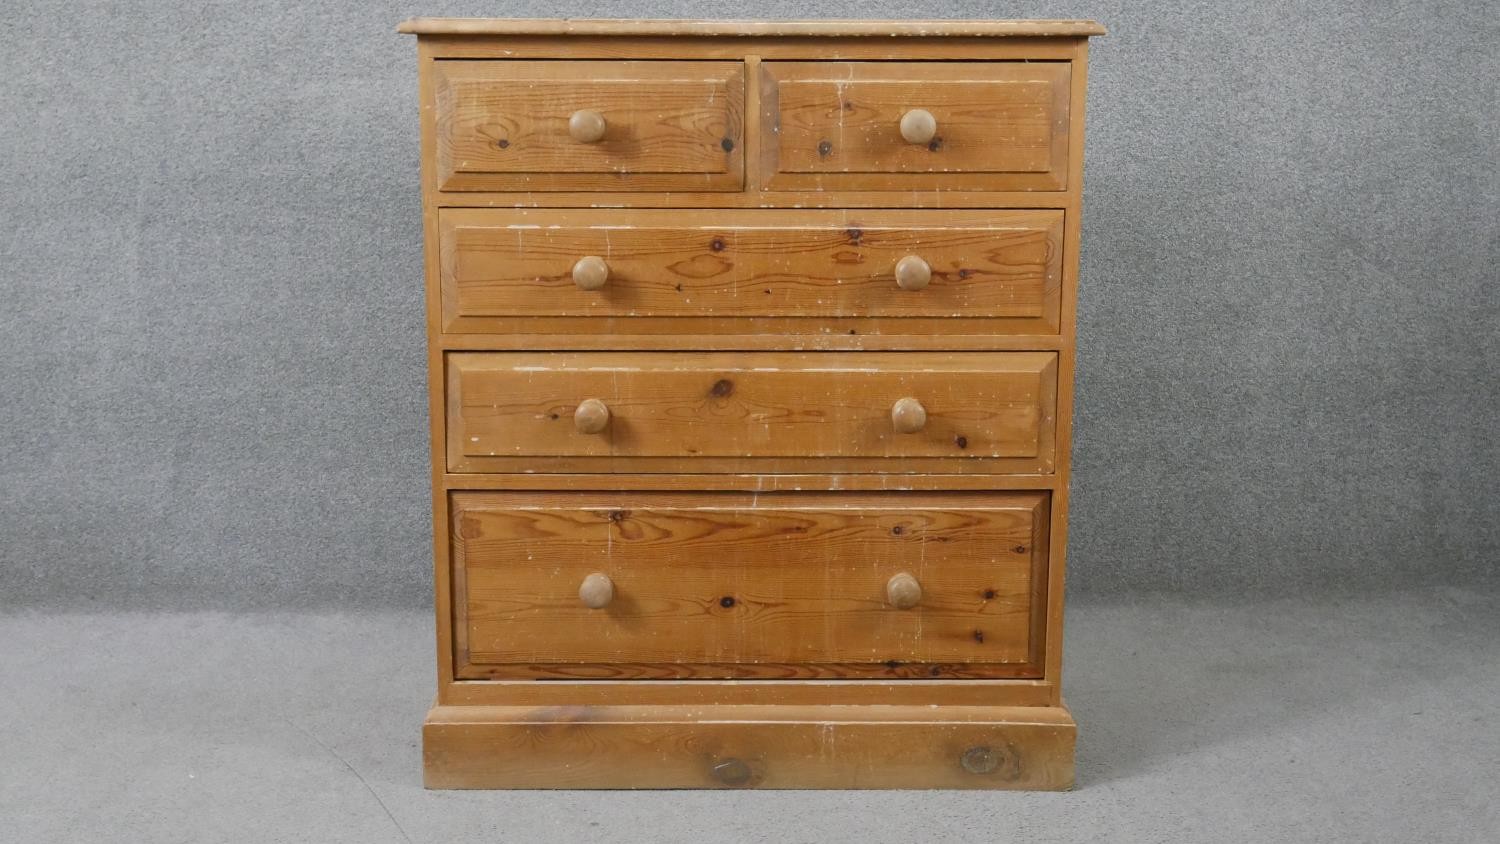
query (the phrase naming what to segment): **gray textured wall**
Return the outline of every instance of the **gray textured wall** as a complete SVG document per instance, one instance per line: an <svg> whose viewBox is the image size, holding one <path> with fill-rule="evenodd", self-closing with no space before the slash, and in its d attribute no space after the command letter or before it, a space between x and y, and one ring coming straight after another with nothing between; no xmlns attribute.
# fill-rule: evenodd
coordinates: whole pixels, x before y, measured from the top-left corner
<svg viewBox="0 0 1500 844"><path fill-rule="evenodd" d="M435 3L36 3L8 3L0 34L0 557L2 604L165 606L424 605L430 597L413 41L392 31L408 14L793 17L809 15L805 2ZM1499 17L1492 4L1115 3L1039 4L831 0L811 12L836 17L1097 17L1113 31L1095 44L1091 78L1071 586L1080 593L1166 588L1214 595L1462 581L1495 576L1500 499L1500 339Z"/></svg>

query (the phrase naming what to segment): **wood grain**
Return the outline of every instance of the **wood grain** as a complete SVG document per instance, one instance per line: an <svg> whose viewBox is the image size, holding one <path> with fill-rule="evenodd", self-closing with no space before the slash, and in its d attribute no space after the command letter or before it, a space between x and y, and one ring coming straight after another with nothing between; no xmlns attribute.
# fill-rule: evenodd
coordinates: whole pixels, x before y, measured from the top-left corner
<svg viewBox="0 0 1500 844"><path fill-rule="evenodd" d="M431 425L429 433L428 451L431 473L434 574L434 599L436 666L439 704L444 702L446 692L454 687L453 588L450 582L449 545L444 539L449 518L447 509L448 499L444 481L446 445L444 425ZM429 307L425 315L426 331L429 341L427 351L427 393L429 418L440 419L445 409L444 349L432 340L442 335L438 309ZM426 301L435 303L439 296L437 209L432 193L424 189L422 195L424 289ZM424 39L418 40L420 102L428 102L432 95L433 74L427 71L433 63L433 45ZM436 166L432 135L424 129L421 136L421 179L424 186L432 183Z"/></svg>
<svg viewBox="0 0 1500 844"><path fill-rule="evenodd" d="M856 335L876 333L907 318L966 318L995 333L1049 333L1056 330L1063 213L1049 209L1001 212L899 211L719 211L709 220L691 222L676 210L513 211L449 209L440 212L444 330L455 332L504 332L520 324L514 318L593 317L596 332L629 333L632 320L672 317L682 333L755 333L761 318L784 318L800 326L800 333L823 334L830 318L851 318ZM931 281L919 291L903 290L897 283L895 267L906 256L919 256L931 269ZM599 257L608 265L608 279L599 290L581 290L574 280L574 264L585 257Z"/></svg>
<svg viewBox="0 0 1500 844"><path fill-rule="evenodd" d="M1074 373L1076 365L1076 343L1069 342L1060 352L1060 367L1065 375L1059 378L1058 436L1063 444L1057 463L1059 484L1053 497L1055 508L1052 516L1051 537L1056 553L1049 571L1049 603L1046 619L1049 648L1046 658L1048 676L1056 681L1054 702L1061 702L1062 646L1064 610L1063 590L1066 574L1067 517L1071 479L1071 444L1073 417ZM1083 142L1088 55L1088 40L1081 40L1074 45L1070 123L1077 139L1070 153L1069 165L1071 183L1079 186L1082 182L1084 161ZM1081 203L1070 211L1067 221L1066 241L1068 245L1064 261L1065 286L1062 319L1064 336L1071 338L1075 336L1078 298L1079 248L1081 233Z"/></svg>
<svg viewBox="0 0 1500 844"><path fill-rule="evenodd" d="M762 149L762 159L775 175L766 185L771 189L907 189L914 185L959 190L1065 190L1068 143L1069 64L1062 62L962 63L838 62L761 62L762 133L775 134ZM919 108L937 118L937 137L924 146L906 142L899 128L904 113Z"/></svg>
<svg viewBox="0 0 1500 844"><path fill-rule="evenodd" d="M447 61L434 66L438 186L443 191L520 189L535 190L739 190L743 181L742 127L744 95L743 65L729 62L615 62ZM608 124L602 141L583 144L570 135L569 120L579 110L599 112Z"/></svg>
<svg viewBox="0 0 1500 844"><path fill-rule="evenodd" d="M1077 728L1066 708L981 706L616 706L592 707L435 707L424 725L424 764L428 788L863 788L1070 789Z"/></svg>
<svg viewBox="0 0 1500 844"><path fill-rule="evenodd" d="M466 592L460 595L469 653L459 658L461 676L548 676L596 678L875 676L879 677L994 676L996 671L971 664L1009 665L998 676L1030 676L1041 652L1033 619L1034 586L1045 570L1045 493L773 494L574 493L530 494L466 492L452 494L454 566L464 569ZM886 600L887 579L908 571L922 584L923 600L912 610L894 609ZM614 581L614 598L603 611L589 609L578 599L579 583L596 571ZM505 665L506 670L470 671L467 665Z"/></svg>
<svg viewBox="0 0 1500 844"><path fill-rule="evenodd" d="M544 683L531 678L505 679L472 679L453 683L445 705L568 706L608 705L617 702L622 691L629 692L629 700L634 704L687 705L737 704L768 705L891 705L1036 706L1053 704L1052 686L1045 680L1004 678L958 679L924 677L919 679L860 678L846 679L635 679L627 681L548 678Z"/></svg>
<svg viewBox="0 0 1500 844"><path fill-rule="evenodd" d="M819 333L805 333L806 323L796 318L768 318L754 322L757 333L680 333L680 323L674 318L636 318L610 321L616 331L601 334L596 319L587 317L528 317L506 320L521 333L443 333L434 338L432 344L446 351L518 351L522 350L643 351L675 348L702 351L1056 351L1070 346L1072 339L1059 334L936 333L983 323L993 329L998 321L955 318L826 318ZM869 333L860 333L857 324Z"/></svg>
<svg viewBox="0 0 1500 844"><path fill-rule="evenodd" d="M434 34L418 39L432 47L434 58L508 60L534 59L569 60L626 59L675 60L742 60L752 55L768 60L807 60L830 61L852 60L995 61L1070 61L1073 47L1083 37L1051 37L917 36L899 40L874 38L832 38L816 36L699 36L687 43L681 36L651 35L626 38L606 35L576 35L563 38L544 35L517 35L498 37Z"/></svg>
<svg viewBox="0 0 1500 844"><path fill-rule="evenodd" d="M797 190L753 188L740 192L652 192L633 190L530 191L523 188L506 191L453 191L436 194L435 202L442 207L542 209L586 208L744 209L889 209L894 203L911 210L1001 209L1064 209L1069 202L1066 192L976 189L959 191L914 185L903 190L897 203L889 190L846 190L835 188ZM756 143L747 139L747 157Z"/></svg>
<svg viewBox="0 0 1500 844"><path fill-rule="evenodd" d="M947 466L979 472L1048 471L1053 461L1056 355L1050 352L951 353L451 353L448 357L449 471L662 471L669 472L742 471L932 471ZM917 434L898 434L891 425L891 406L903 397L916 397L927 410L927 425ZM610 423L601 434L580 434L572 419L580 401L600 399L609 407Z"/></svg>
<svg viewBox="0 0 1500 844"><path fill-rule="evenodd" d="M757 472L685 474L592 473L562 474L535 472L507 473L451 473L443 476L442 483L447 489L501 489L554 491L571 490L605 491L610 490L729 491L771 492L810 491L874 491L897 492L931 490L1014 491L1021 490L1057 490L1058 478L1051 474L1009 474L1003 475L920 473L892 474L847 474L811 473L766 474Z"/></svg>
<svg viewBox="0 0 1500 844"><path fill-rule="evenodd" d="M740 681L753 680L779 682L801 681L858 680L875 682L908 681L924 682L934 679L1034 679L1040 676L1040 669L1025 663L976 663L929 661L910 662L894 659L881 663L843 662L664 662L659 660L652 662L597 662L457 663L456 676L464 680L526 679L629 682L676 680L704 681L709 679Z"/></svg>

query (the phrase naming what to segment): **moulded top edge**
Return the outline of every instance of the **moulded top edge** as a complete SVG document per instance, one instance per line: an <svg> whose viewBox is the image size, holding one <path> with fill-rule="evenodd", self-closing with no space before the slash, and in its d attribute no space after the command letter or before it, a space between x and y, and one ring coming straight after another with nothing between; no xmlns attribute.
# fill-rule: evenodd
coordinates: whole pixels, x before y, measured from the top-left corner
<svg viewBox="0 0 1500 844"><path fill-rule="evenodd" d="M804 20L796 21L649 19L501 19L417 17L399 24L398 32L418 35L609 36L824 36L895 37L1079 37L1105 35L1104 27L1093 20Z"/></svg>

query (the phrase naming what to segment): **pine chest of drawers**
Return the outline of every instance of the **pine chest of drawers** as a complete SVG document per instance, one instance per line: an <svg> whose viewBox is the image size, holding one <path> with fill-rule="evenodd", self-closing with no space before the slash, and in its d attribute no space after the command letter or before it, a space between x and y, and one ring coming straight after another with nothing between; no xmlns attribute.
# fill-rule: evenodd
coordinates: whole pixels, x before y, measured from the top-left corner
<svg viewBox="0 0 1500 844"><path fill-rule="evenodd" d="M1087 37L1103 32L1092 22L806 22L530 21L414 19L401 27L418 37L435 524L438 694L423 731L429 787L817 787L1066 788L1072 783L1075 726L1059 689Z"/></svg>

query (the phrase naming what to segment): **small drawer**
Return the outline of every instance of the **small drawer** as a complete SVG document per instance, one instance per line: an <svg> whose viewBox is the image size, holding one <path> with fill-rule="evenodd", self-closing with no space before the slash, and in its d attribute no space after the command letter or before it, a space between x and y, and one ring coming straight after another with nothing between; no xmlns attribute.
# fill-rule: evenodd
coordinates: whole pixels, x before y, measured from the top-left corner
<svg viewBox="0 0 1500 844"><path fill-rule="evenodd" d="M451 492L455 636L459 678L924 678L1040 676L1048 541L1047 493L741 493L585 492L529 493Z"/></svg>
<svg viewBox="0 0 1500 844"><path fill-rule="evenodd" d="M761 64L763 151L768 189L779 190L996 190L1055 191L1067 188L1070 65L1063 62L766 62Z"/></svg>
<svg viewBox="0 0 1500 844"><path fill-rule="evenodd" d="M656 191L733 191L743 187L742 121L744 98L744 67L738 62L653 61L495 61L436 61L433 73L435 103L434 132L438 188L445 191L546 191L569 190Z"/></svg>
<svg viewBox="0 0 1500 844"><path fill-rule="evenodd" d="M1064 212L1057 210L973 211L917 210L721 210L692 219L679 210L613 209L542 210L442 209L439 214L441 291L444 330L455 333L720 334L806 334L1057 333Z"/></svg>
<svg viewBox="0 0 1500 844"><path fill-rule="evenodd" d="M454 472L899 472L1037 473L1053 470L1057 356L1055 352L862 353L464 352L447 355L448 468Z"/></svg>

